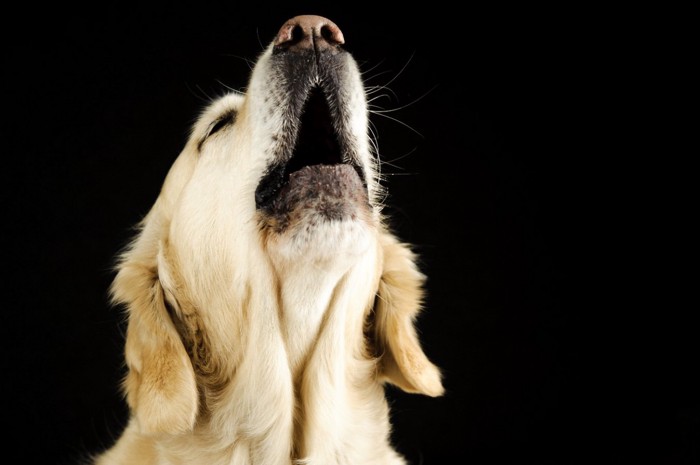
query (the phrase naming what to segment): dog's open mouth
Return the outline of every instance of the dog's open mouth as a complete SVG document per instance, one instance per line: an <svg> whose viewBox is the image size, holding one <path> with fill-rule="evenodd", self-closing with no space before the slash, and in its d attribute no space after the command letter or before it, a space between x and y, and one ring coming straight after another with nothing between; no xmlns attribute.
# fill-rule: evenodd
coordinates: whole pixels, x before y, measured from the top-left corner
<svg viewBox="0 0 700 465"><path fill-rule="evenodd" d="M277 216L289 214L300 208L312 209L329 219L341 219L347 216L350 206L357 205L357 201L367 203L366 183L364 179L362 168L344 155L341 139L334 128L329 104L322 90L316 87L309 94L300 119L300 128L291 155L271 167L261 180L256 190L256 205L258 209Z"/></svg>

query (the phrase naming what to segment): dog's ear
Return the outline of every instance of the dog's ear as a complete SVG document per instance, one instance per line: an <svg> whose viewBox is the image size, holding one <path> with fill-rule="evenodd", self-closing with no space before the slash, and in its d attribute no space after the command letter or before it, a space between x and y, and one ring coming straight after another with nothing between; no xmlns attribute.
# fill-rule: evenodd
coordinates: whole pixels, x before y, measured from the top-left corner
<svg viewBox="0 0 700 465"><path fill-rule="evenodd" d="M384 379L407 392L424 394L430 396L439 396L444 393L440 370L430 362L421 347L414 323L422 305L424 276L417 268L414 254L406 245L398 242L392 235L385 233L382 238L384 261L374 308L373 331L376 348L380 356L380 372Z"/></svg>
<svg viewBox="0 0 700 465"><path fill-rule="evenodd" d="M163 245L152 237L156 235L153 213L145 220L145 228L130 250L124 255L111 289L113 300L126 306L128 314L128 324L126 336L125 355L128 371L123 386L128 403L139 424L141 431L146 434L165 433L177 434L192 429L198 411L198 393L192 364L166 306L164 283L169 280L160 274L167 273L158 251Z"/></svg>

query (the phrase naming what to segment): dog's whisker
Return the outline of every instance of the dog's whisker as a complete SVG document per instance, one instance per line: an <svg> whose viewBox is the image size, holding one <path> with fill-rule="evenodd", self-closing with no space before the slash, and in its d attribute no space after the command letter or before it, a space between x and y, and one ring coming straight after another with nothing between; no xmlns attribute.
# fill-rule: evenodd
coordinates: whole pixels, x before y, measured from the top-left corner
<svg viewBox="0 0 700 465"><path fill-rule="evenodd" d="M384 175L388 177L399 176L414 176L418 174L419 173L406 172L402 172L400 173L385 173Z"/></svg>
<svg viewBox="0 0 700 465"><path fill-rule="evenodd" d="M392 84L404 72L413 59L415 55L415 50L408 58L404 64L398 72L394 75L395 76L388 81L390 82L385 83L384 86L388 86ZM370 80L375 78L380 75L387 73L389 71L383 71L373 76L368 76L364 79ZM372 69L374 68L369 68ZM364 72L363 75L364 77Z"/></svg>
<svg viewBox="0 0 700 465"><path fill-rule="evenodd" d="M251 60L250 59L239 55L231 54L223 54L223 56L233 58L239 59L245 62L248 67L252 71L253 68L255 64L255 62Z"/></svg>
<svg viewBox="0 0 700 465"><path fill-rule="evenodd" d="M370 136L369 141L371 148L372 152L378 160L380 156L379 151L377 131L374 124L371 120L368 126L368 131Z"/></svg>
<svg viewBox="0 0 700 465"><path fill-rule="evenodd" d="M372 121L369 121L368 130L370 135L369 142L375 155L374 158L374 168L375 178L377 181L377 190L376 194L378 199L380 212L388 197L388 189L383 184L387 178L382 171L382 162L380 152L379 154L378 137L376 131L376 127Z"/></svg>
<svg viewBox="0 0 700 465"><path fill-rule="evenodd" d="M408 66L413 59L415 52L413 52L406 62L402 67L389 81L385 83L382 87L386 87L390 86L393 82L397 80L399 76L401 76ZM375 77L377 76L376 74Z"/></svg>
<svg viewBox="0 0 700 465"><path fill-rule="evenodd" d="M243 96L244 92L241 91L226 84L219 80L216 82L228 91L237 95Z"/></svg>
<svg viewBox="0 0 700 465"><path fill-rule="evenodd" d="M264 51L266 48L266 44L264 44L260 36L260 30L259 26L256 26L256 37L260 46L261 51Z"/></svg>
<svg viewBox="0 0 700 465"><path fill-rule="evenodd" d="M370 93L375 92L379 90L385 89L389 89L390 91L389 87L390 83L386 83L388 84L382 84L372 85L368 86L369 91ZM390 72L388 71L384 71L384 72L376 74L376 75L372 77L375 78L382 75L383 74L387 74ZM365 82L369 82L369 79L366 79Z"/></svg>
<svg viewBox="0 0 700 465"><path fill-rule="evenodd" d="M368 105L372 110L372 108L376 108L382 110L383 108L378 105L377 105L373 103L383 98L388 98L392 97L386 93L384 93L375 96L368 100Z"/></svg>
<svg viewBox="0 0 700 465"><path fill-rule="evenodd" d="M385 165L391 166L398 169L404 169L394 163L403 159L404 159L409 156L417 150L417 148L414 148L412 149L406 153L395 158L390 160L382 160L382 164Z"/></svg>
<svg viewBox="0 0 700 465"><path fill-rule="evenodd" d="M209 95L203 90L199 84L195 85L194 90L190 85L186 83L185 85L192 95L196 98L201 102L205 104L211 103L215 99Z"/></svg>
<svg viewBox="0 0 700 465"><path fill-rule="evenodd" d="M422 138L425 137L420 132L406 123L402 121L383 112L379 112L373 111L370 113L378 115L393 121L405 127L413 132Z"/></svg>
<svg viewBox="0 0 700 465"><path fill-rule="evenodd" d="M369 68L365 70L361 69L369 62L367 61L362 61L359 65L360 70L361 74L365 80L371 79L375 77L377 75L370 77L366 76L366 74L372 71L380 66L384 63L386 59L381 59L381 60L374 65L373 65ZM384 71L379 74L382 74L388 71Z"/></svg>
<svg viewBox="0 0 700 465"><path fill-rule="evenodd" d="M424 98L438 87L438 85L436 85L421 95L410 102L402 106L390 109L374 110L373 109L373 113L388 113L402 110L407 108L415 104Z"/></svg>

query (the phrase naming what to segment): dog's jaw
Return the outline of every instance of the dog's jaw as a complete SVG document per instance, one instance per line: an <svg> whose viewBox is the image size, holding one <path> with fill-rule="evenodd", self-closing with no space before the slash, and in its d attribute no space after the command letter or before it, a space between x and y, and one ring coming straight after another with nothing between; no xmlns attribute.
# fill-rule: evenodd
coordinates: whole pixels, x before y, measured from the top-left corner
<svg viewBox="0 0 700 465"><path fill-rule="evenodd" d="M351 256L358 253L358 245L366 243L358 237L363 227L376 227L376 213L372 203L372 193L375 189L373 168L368 147L366 104L363 87L354 61L350 55L340 49L319 53L288 52L271 47L260 59L254 73L265 72L265 79L251 79L259 85L250 88L248 98L265 102L264 122L272 129L269 134L269 159L256 190L255 200L261 227L273 242L287 244L277 250L287 256L311 254L317 258L326 253L322 244L328 243L327 254L342 252L345 243Z"/></svg>

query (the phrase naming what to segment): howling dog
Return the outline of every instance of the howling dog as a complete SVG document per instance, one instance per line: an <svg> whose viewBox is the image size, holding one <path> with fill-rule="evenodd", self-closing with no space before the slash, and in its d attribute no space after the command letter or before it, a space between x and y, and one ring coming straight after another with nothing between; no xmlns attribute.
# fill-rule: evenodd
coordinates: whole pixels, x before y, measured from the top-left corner
<svg viewBox="0 0 700 465"><path fill-rule="evenodd" d="M245 94L232 92L212 102L199 117L184 148L169 170L155 203L139 225L137 235L119 257L111 294L114 303L124 307L128 320L124 353L127 371L122 387L130 410L129 422L113 444L90 460L95 465L404 465L406 461L391 444L391 426L384 385L390 383L405 391L432 396L443 395L441 372L423 353L414 322L422 307L425 277L418 268L411 248L392 233L382 210L379 162L369 139L367 95L355 60L343 47L345 37L337 25L324 17L305 15L288 20L256 61Z"/></svg>

